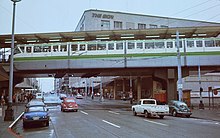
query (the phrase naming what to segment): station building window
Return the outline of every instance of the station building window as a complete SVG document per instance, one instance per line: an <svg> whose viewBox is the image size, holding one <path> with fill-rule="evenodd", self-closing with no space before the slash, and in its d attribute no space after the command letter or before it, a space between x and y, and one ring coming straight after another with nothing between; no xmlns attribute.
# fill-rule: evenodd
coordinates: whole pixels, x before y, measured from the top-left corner
<svg viewBox="0 0 220 138"><path fill-rule="evenodd" d="M101 30L110 30L110 21L106 20L101 20Z"/></svg>
<svg viewBox="0 0 220 138"><path fill-rule="evenodd" d="M118 21L114 21L114 29L122 29L122 22Z"/></svg>
<svg viewBox="0 0 220 138"><path fill-rule="evenodd" d="M160 28L168 28L168 26L166 25L161 25Z"/></svg>
<svg viewBox="0 0 220 138"><path fill-rule="evenodd" d="M158 26L154 24L150 24L149 27L152 28L158 28Z"/></svg>
<svg viewBox="0 0 220 138"><path fill-rule="evenodd" d="M138 23L138 29L146 29L146 24Z"/></svg>

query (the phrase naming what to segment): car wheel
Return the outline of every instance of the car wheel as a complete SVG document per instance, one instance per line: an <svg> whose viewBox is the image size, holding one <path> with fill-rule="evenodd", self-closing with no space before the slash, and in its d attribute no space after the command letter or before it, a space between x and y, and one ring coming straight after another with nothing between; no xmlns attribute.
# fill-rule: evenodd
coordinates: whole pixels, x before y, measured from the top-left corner
<svg viewBox="0 0 220 138"><path fill-rule="evenodd" d="M176 110L173 110L172 114L175 118L177 115L177 114Z"/></svg>
<svg viewBox="0 0 220 138"><path fill-rule="evenodd" d="M136 116L137 114L134 108L133 110L133 115Z"/></svg>
<svg viewBox="0 0 220 138"><path fill-rule="evenodd" d="M62 113L64 111L62 107L61 108Z"/></svg>
<svg viewBox="0 0 220 138"><path fill-rule="evenodd" d="M164 117L164 115L159 115L160 119L163 119Z"/></svg>
<svg viewBox="0 0 220 138"><path fill-rule="evenodd" d="M76 109L75 112L78 112L78 109Z"/></svg>
<svg viewBox="0 0 220 138"><path fill-rule="evenodd" d="M191 115L186 115L187 118L191 117L189 116Z"/></svg>
<svg viewBox="0 0 220 138"><path fill-rule="evenodd" d="M148 118L150 117L150 114L146 111L144 111L145 117Z"/></svg>

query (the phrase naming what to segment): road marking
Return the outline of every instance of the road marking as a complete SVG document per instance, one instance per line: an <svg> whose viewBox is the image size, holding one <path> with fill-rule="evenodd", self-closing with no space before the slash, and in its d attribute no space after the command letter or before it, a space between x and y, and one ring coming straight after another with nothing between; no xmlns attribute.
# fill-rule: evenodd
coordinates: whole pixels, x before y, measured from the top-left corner
<svg viewBox="0 0 220 138"><path fill-rule="evenodd" d="M118 114L117 115L121 113L119 113L111 111L107 111L114 114Z"/></svg>
<svg viewBox="0 0 220 138"><path fill-rule="evenodd" d="M112 123L105 120L102 120L102 121L115 127L119 128L121 127L117 125Z"/></svg>
<svg viewBox="0 0 220 138"><path fill-rule="evenodd" d="M144 119L144 121L156 124L164 126L169 126L166 124L161 123L148 120Z"/></svg>
<svg viewBox="0 0 220 138"><path fill-rule="evenodd" d="M82 113L87 115L89 114L83 111L79 111Z"/></svg>

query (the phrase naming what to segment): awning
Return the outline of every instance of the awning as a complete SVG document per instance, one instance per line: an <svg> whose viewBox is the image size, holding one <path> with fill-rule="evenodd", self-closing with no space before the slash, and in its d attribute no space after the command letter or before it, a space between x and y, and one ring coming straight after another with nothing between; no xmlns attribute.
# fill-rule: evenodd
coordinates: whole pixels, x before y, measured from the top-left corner
<svg viewBox="0 0 220 138"><path fill-rule="evenodd" d="M22 82L18 84L14 87L16 88L27 89L33 89L33 86L30 85L24 82Z"/></svg>

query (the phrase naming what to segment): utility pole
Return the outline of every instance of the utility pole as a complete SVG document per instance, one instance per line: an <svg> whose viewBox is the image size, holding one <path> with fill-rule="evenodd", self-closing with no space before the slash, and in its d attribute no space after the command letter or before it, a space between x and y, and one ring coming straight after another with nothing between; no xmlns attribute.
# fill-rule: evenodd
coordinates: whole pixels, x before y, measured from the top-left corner
<svg viewBox="0 0 220 138"><path fill-rule="evenodd" d="M179 43L179 33L180 32L176 31L176 37L177 49L177 53L178 67L178 83L177 81L178 85L177 84L178 91L178 97L179 101L182 101L183 100L182 97L183 92L182 91L183 86L182 82L182 78L181 63L181 57Z"/></svg>
<svg viewBox="0 0 220 138"><path fill-rule="evenodd" d="M201 77L200 64L198 66L198 76L199 82L199 86L200 90L199 88L200 92L200 98L199 109L204 109L204 105L202 100L202 96L203 88L201 86Z"/></svg>
<svg viewBox="0 0 220 138"><path fill-rule="evenodd" d="M10 68L9 83L9 99L7 109L5 110L5 114L4 121L13 121L14 119L14 111L12 107L12 102L13 86L13 71L14 65L13 67L14 61L14 36L15 20L15 12L16 2L20 2L22 0L11 0L13 3L13 12L12 27L12 31L11 46L11 51L10 64Z"/></svg>

